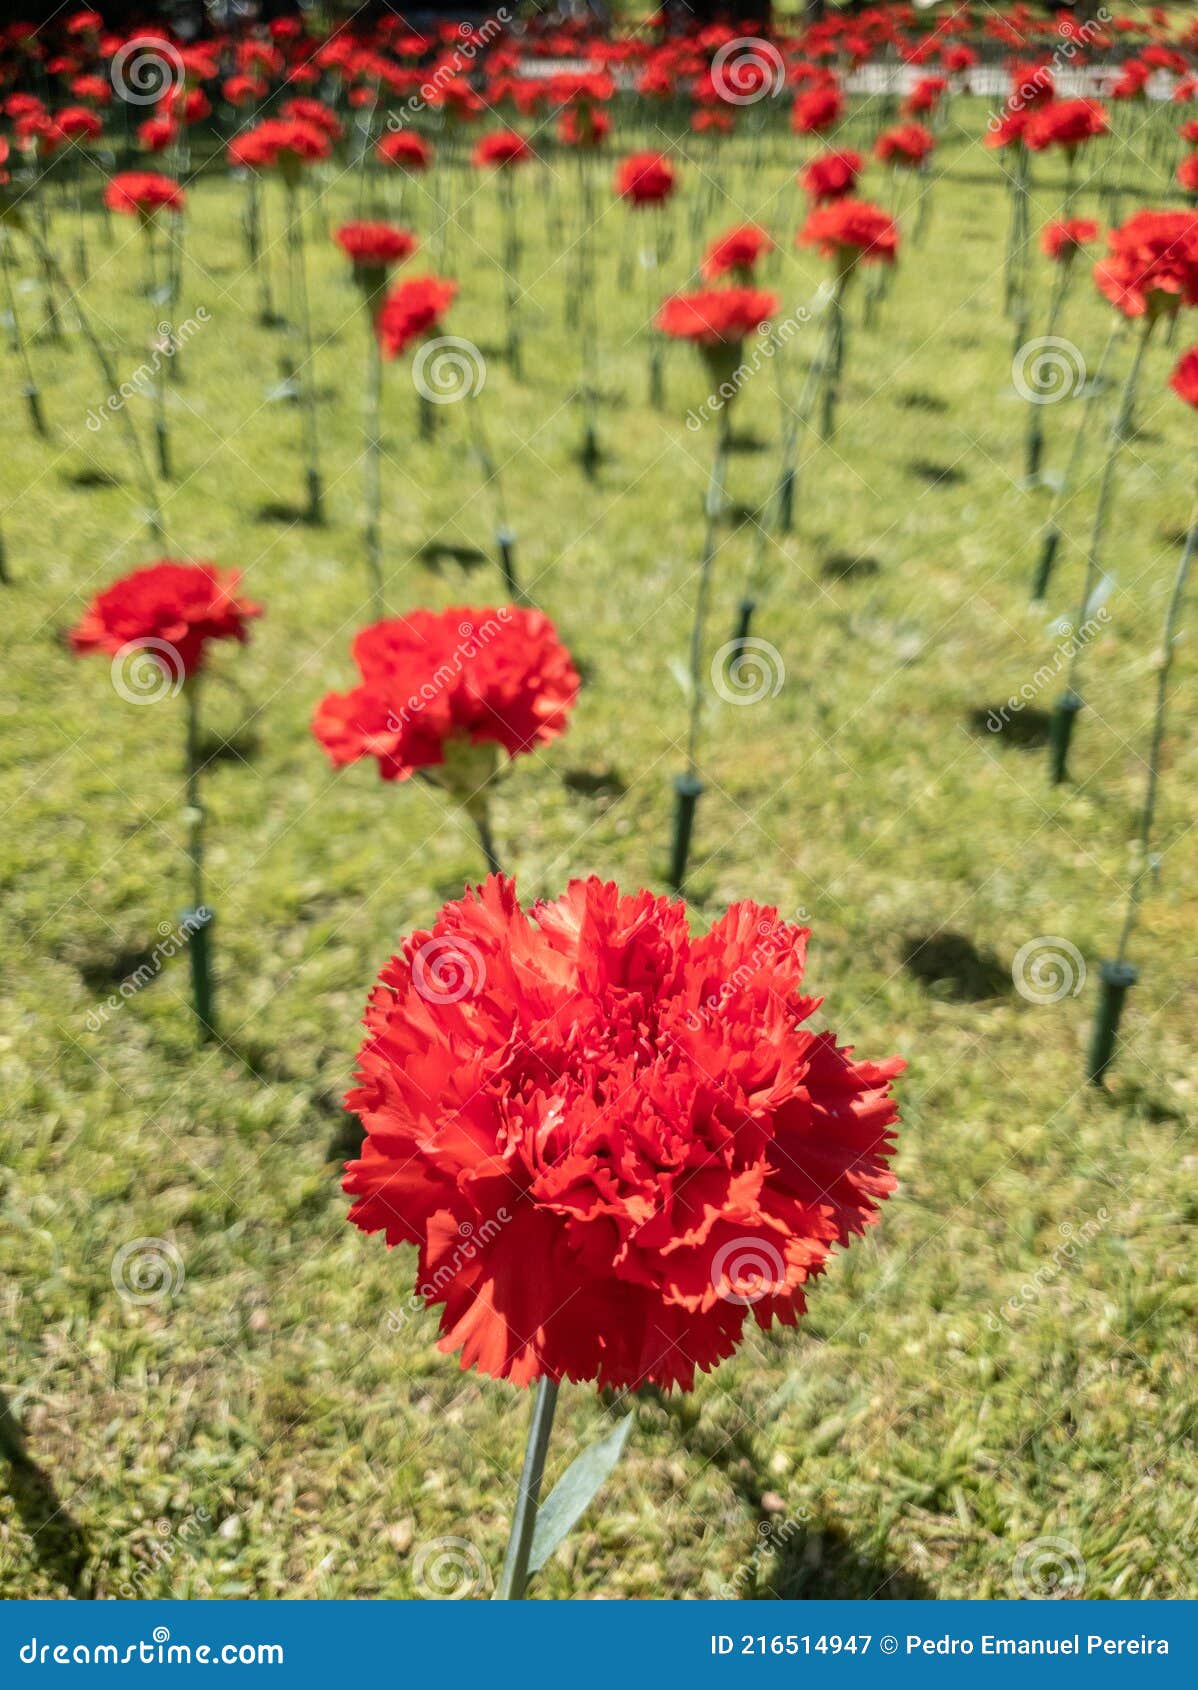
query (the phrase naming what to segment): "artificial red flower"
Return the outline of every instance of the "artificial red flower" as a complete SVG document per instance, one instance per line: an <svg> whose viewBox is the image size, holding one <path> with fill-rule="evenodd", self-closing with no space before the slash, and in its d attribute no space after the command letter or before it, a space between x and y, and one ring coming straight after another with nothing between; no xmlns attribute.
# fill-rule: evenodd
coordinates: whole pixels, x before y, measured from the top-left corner
<svg viewBox="0 0 1198 1690"><path fill-rule="evenodd" d="M322 131L331 141L340 139L344 132L342 124L332 109L316 98L297 97L289 100L281 107L284 119L297 121Z"/></svg>
<svg viewBox="0 0 1198 1690"><path fill-rule="evenodd" d="M471 156L472 163L478 168L508 168L526 162L534 156L532 149L524 138L513 131L505 130L491 133L482 137L473 148Z"/></svg>
<svg viewBox="0 0 1198 1690"><path fill-rule="evenodd" d="M992 119L983 142L986 147L992 149L1002 149L1023 144L1025 132L1031 113L1021 107L1005 112L1000 118Z"/></svg>
<svg viewBox="0 0 1198 1690"><path fill-rule="evenodd" d="M898 248L898 229L892 218L878 206L869 202L843 198L812 210L797 238L797 244L817 246L822 256L836 259L849 269L857 263L894 263Z"/></svg>
<svg viewBox="0 0 1198 1690"><path fill-rule="evenodd" d="M1069 218L1054 221L1046 225L1041 235L1041 248L1047 257L1055 261L1069 262L1083 246L1097 240L1099 233L1099 224L1094 220L1082 218Z"/></svg>
<svg viewBox="0 0 1198 1690"><path fill-rule="evenodd" d="M413 343L423 338L439 326L440 318L452 303L458 292L457 282L429 276L410 279L400 284L384 301L377 317L376 324L380 345L385 356L392 359L398 357Z"/></svg>
<svg viewBox="0 0 1198 1690"><path fill-rule="evenodd" d="M853 150L828 151L816 156L799 174L799 179L814 205L818 205L852 194L863 165L862 155Z"/></svg>
<svg viewBox="0 0 1198 1690"><path fill-rule="evenodd" d="M1178 135L1190 145L1198 144L1198 119L1188 120L1178 128Z"/></svg>
<svg viewBox="0 0 1198 1690"><path fill-rule="evenodd" d="M1198 153L1192 153L1183 158L1179 163L1176 172L1177 178L1182 187L1190 194L1198 194Z"/></svg>
<svg viewBox="0 0 1198 1690"><path fill-rule="evenodd" d="M940 99L949 86L947 79L941 76L927 76L919 79L904 100L901 109L904 116L915 116L934 111L939 103Z"/></svg>
<svg viewBox="0 0 1198 1690"><path fill-rule="evenodd" d="M630 201L635 208L663 203L674 191L677 179L669 160L661 153L649 151L631 155L621 162L615 174L614 190L617 195Z"/></svg>
<svg viewBox="0 0 1198 1690"><path fill-rule="evenodd" d="M763 256L774 249L775 243L765 231L754 225L745 225L731 230L711 244L703 262L701 273L705 279L713 281L730 272L747 281Z"/></svg>
<svg viewBox="0 0 1198 1690"><path fill-rule="evenodd" d="M103 123L96 113L84 106L68 106L57 112L55 120L62 131L70 140L96 140L103 134Z"/></svg>
<svg viewBox="0 0 1198 1690"><path fill-rule="evenodd" d="M416 133L400 129L384 135L376 145L376 154L387 163L411 171L424 171L432 161L433 152L429 143Z"/></svg>
<svg viewBox="0 0 1198 1690"><path fill-rule="evenodd" d="M414 932L384 967L365 1012L366 1036L347 1103L367 1128L362 1157L346 1167L352 1223L418 1249L417 1293L429 1307L442 1303L440 1348L461 1351L461 1365L523 1386L540 1377L586 1381L619 1390L650 1384L686 1389L735 1349L750 1313L758 1328L795 1324L832 1253L873 1223L896 1182L889 1169L898 1110L890 1089L903 1061L861 1062L831 1034L804 1026L821 1001L802 992L807 932L752 901L735 904L701 939L690 936L685 904L591 880L571 882L562 897L521 910L513 882L497 875L442 909L430 932Z"/></svg>
<svg viewBox="0 0 1198 1690"><path fill-rule="evenodd" d="M710 108L700 108L693 113L690 122L690 128L697 133L711 132L718 133L733 133L734 123L731 113Z"/></svg>
<svg viewBox="0 0 1198 1690"><path fill-rule="evenodd" d="M331 141L325 129L298 119L280 118L265 120L234 138L228 145L228 155L232 163L258 168L278 167L287 181L296 182L303 166L327 159L331 153Z"/></svg>
<svg viewBox="0 0 1198 1690"><path fill-rule="evenodd" d="M404 260L416 251L418 243L415 236L406 230L383 222L353 222L340 226L334 233L335 242L351 260L356 269L379 271Z"/></svg>
<svg viewBox="0 0 1198 1690"><path fill-rule="evenodd" d="M508 608L417 610L407 616L384 620L357 633L352 653L363 680L348 693L326 695L313 714L313 732L338 767L368 756L376 757L382 779L404 781L417 772L452 764L472 746L500 747L511 759L562 734L579 687L579 678L549 619L536 609Z"/></svg>
<svg viewBox="0 0 1198 1690"><path fill-rule="evenodd" d="M163 208L178 211L184 208L185 198L183 191L173 178L154 172L126 172L118 174L111 179L105 191L104 200L109 209L127 215L140 215L144 220Z"/></svg>
<svg viewBox="0 0 1198 1690"><path fill-rule="evenodd" d="M173 142L177 133L177 128L173 120L168 116L155 116L145 120L137 126L138 139L144 149L155 153L165 151Z"/></svg>
<svg viewBox="0 0 1198 1690"><path fill-rule="evenodd" d="M600 147L610 132L611 120L608 114L598 107L588 104L567 107L561 114L558 123L558 135L563 144L580 149L592 149Z"/></svg>
<svg viewBox="0 0 1198 1690"><path fill-rule="evenodd" d="M702 290L673 296L665 301L657 316L656 326L670 336L695 342L702 346L724 346L737 344L757 329L777 310L779 302L776 295L746 287Z"/></svg>
<svg viewBox="0 0 1198 1690"><path fill-rule="evenodd" d="M1181 356L1170 378L1169 384L1183 401L1198 410L1198 345L1188 349Z"/></svg>
<svg viewBox="0 0 1198 1690"><path fill-rule="evenodd" d="M936 147L935 138L927 128L917 122L910 122L884 131L878 136L874 149L874 156L881 162L896 166L918 168Z"/></svg>
<svg viewBox="0 0 1198 1690"><path fill-rule="evenodd" d="M116 655L130 649L145 649L177 678L193 676L202 668L207 644L213 639L234 639L243 643L248 637L247 622L261 614L261 606L236 597L241 573L208 564L162 559L130 573L99 593L69 637L75 653L103 652Z"/></svg>
<svg viewBox="0 0 1198 1690"><path fill-rule="evenodd" d="M267 84L263 79L247 74L238 74L226 78L222 84L221 91L225 101L236 108L240 108L264 97L267 91Z"/></svg>
<svg viewBox="0 0 1198 1690"><path fill-rule="evenodd" d="M821 134L839 122L845 111L844 97L836 86L828 85L802 92L796 97L791 116L791 128L796 134Z"/></svg>
<svg viewBox="0 0 1198 1690"><path fill-rule="evenodd" d="M1182 305L1198 305L1198 213L1189 211L1161 212L1146 210L1134 214L1123 226L1108 233L1109 257L1094 266L1094 279L1100 291L1127 317L1148 316L1151 321L1161 314L1175 312Z"/></svg>
<svg viewBox="0 0 1198 1690"><path fill-rule="evenodd" d="M1029 116L1023 135L1024 143L1030 151L1041 151L1056 145L1071 154L1082 144L1106 132L1110 128L1106 109L1097 101L1085 98L1051 102L1033 111Z"/></svg>

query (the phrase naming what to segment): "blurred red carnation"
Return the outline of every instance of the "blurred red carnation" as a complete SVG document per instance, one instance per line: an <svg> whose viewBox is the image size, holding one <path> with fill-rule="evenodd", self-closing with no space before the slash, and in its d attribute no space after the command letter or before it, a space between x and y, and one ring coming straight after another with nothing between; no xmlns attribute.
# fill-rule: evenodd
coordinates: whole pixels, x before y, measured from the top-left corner
<svg viewBox="0 0 1198 1690"><path fill-rule="evenodd" d="M193 563L164 559L138 569L99 592L69 637L75 653L103 652L115 654L131 647L144 647L164 663L190 677L201 669L209 640L233 638L243 643L248 636L247 621L262 614L260 605L236 597L241 574L207 562Z"/></svg>

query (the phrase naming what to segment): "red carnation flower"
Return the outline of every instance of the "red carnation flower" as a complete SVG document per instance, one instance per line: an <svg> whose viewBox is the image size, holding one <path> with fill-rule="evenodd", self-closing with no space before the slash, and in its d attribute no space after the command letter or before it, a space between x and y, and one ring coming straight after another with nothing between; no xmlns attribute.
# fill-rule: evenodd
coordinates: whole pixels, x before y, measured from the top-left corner
<svg viewBox="0 0 1198 1690"><path fill-rule="evenodd" d="M898 1115L890 1087L903 1061L859 1062L828 1033L804 1027L820 1001L801 992L808 931L749 901L734 905L702 939L689 935L686 905L592 880L571 882L562 898L521 910L513 882L497 875L442 909L431 932L414 932L384 968L368 1005L355 1087L346 1100L367 1128L363 1154L346 1169L353 1224L418 1248L417 1292L428 1306L442 1303L440 1348L461 1351L461 1364L524 1386L538 1377L589 1381L618 1390L648 1383L685 1389L734 1350L750 1312L758 1327L795 1324L832 1252L872 1223L896 1182L888 1167Z"/></svg>
<svg viewBox="0 0 1198 1690"><path fill-rule="evenodd" d="M1002 149L1023 144L1025 132L1031 112L1021 107L1006 112L1000 119L992 120L982 143L989 149Z"/></svg>
<svg viewBox="0 0 1198 1690"><path fill-rule="evenodd" d="M1024 133L1024 144L1032 151L1041 151L1057 145L1071 154L1078 146L1108 131L1109 121L1105 108L1098 102L1086 98L1051 102L1031 112Z"/></svg>
<svg viewBox="0 0 1198 1690"><path fill-rule="evenodd" d="M932 75L920 78L903 101L901 109L904 116L913 116L934 111L949 85L946 78Z"/></svg>
<svg viewBox="0 0 1198 1690"><path fill-rule="evenodd" d="M376 154L386 163L415 173L427 169L432 160L433 152L431 145L420 136L408 130L398 130L384 135L376 145Z"/></svg>
<svg viewBox="0 0 1198 1690"><path fill-rule="evenodd" d="M431 276L410 279L402 283L384 300L377 319L377 328L380 344L386 357L393 359L399 356L412 344L430 333L439 326L440 319L456 297L458 290L457 282Z"/></svg>
<svg viewBox="0 0 1198 1690"><path fill-rule="evenodd" d="M744 287L730 287L676 295L666 300L657 316L656 327L673 337L690 340L707 347L735 345L757 329L778 309L777 295Z"/></svg>
<svg viewBox="0 0 1198 1690"><path fill-rule="evenodd" d="M734 123L731 113L708 108L700 108L693 113L690 122L690 128L697 133L711 132L718 133L733 133Z"/></svg>
<svg viewBox="0 0 1198 1690"><path fill-rule="evenodd" d="M1198 345L1183 353L1171 375L1169 384L1182 400L1192 407L1198 409Z"/></svg>
<svg viewBox="0 0 1198 1690"><path fill-rule="evenodd" d="M232 163L258 168L278 167L286 180L293 182L297 181L303 165L319 162L331 155L331 140L325 130L313 124L297 119L267 119L236 137L229 144L227 151Z"/></svg>
<svg viewBox="0 0 1198 1690"><path fill-rule="evenodd" d="M247 640L246 621L261 615L261 606L235 596L241 574L206 563L190 563L164 559L130 573L99 593L69 637L75 653L102 652L122 655L127 649L146 649L176 679L193 675L202 669L207 642L214 639Z"/></svg>
<svg viewBox="0 0 1198 1690"><path fill-rule="evenodd" d="M862 155L852 150L824 152L815 158L799 173L799 180L813 203L817 205L851 195L863 165Z"/></svg>
<svg viewBox="0 0 1198 1690"><path fill-rule="evenodd" d="M878 136L874 149L874 156L881 162L896 166L918 168L936 147L935 137L922 125L914 121L885 130Z"/></svg>
<svg viewBox="0 0 1198 1690"><path fill-rule="evenodd" d="M1198 119L1188 120L1178 128L1178 135L1190 145L1198 144Z"/></svg>
<svg viewBox="0 0 1198 1690"><path fill-rule="evenodd" d="M350 258L356 270L379 272L406 259L416 251L418 244L416 237L406 230L383 222L353 222L341 226L335 231L334 239L343 252Z"/></svg>
<svg viewBox="0 0 1198 1690"><path fill-rule="evenodd" d="M627 199L637 208L664 202L674 191L677 179L672 166L665 156L656 152L644 152L629 156L621 162L615 174L614 189L617 196Z"/></svg>
<svg viewBox="0 0 1198 1690"><path fill-rule="evenodd" d="M62 131L70 140L97 139L103 134L103 123L96 113L84 106L69 106L57 113L55 120Z"/></svg>
<svg viewBox="0 0 1198 1690"><path fill-rule="evenodd" d="M224 99L235 108L240 108L264 97L267 91L267 83L260 78L247 74L237 74L228 77L222 82L221 91Z"/></svg>
<svg viewBox="0 0 1198 1690"><path fill-rule="evenodd" d="M325 696L311 723L314 733L336 766L374 755L383 779L400 780L459 759L470 746L500 747L512 758L562 734L577 693L580 680L550 620L537 610L508 607L497 609L418 610L405 617L385 620L357 633L352 652L363 681L350 692Z"/></svg>
<svg viewBox="0 0 1198 1690"><path fill-rule="evenodd" d="M1198 153L1192 153L1183 158L1179 163L1176 172L1177 178L1182 187L1190 194L1198 194Z"/></svg>
<svg viewBox="0 0 1198 1690"><path fill-rule="evenodd" d="M839 122L844 113L844 99L838 88L831 86L823 86L800 93L796 98L791 114L791 128L796 134L821 134Z"/></svg>
<svg viewBox="0 0 1198 1690"><path fill-rule="evenodd" d="M479 168L508 168L526 162L534 156L531 147L523 137L512 131L504 130L485 135L474 146L471 156L472 163Z"/></svg>
<svg viewBox="0 0 1198 1690"><path fill-rule="evenodd" d="M1041 233L1041 248L1047 257L1057 262L1069 262L1083 246L1094 241L1099 236L1099 224L1095 221L1083 218L1070 218L1050 222Z"/></svg>
<svg viewBox="0 0 1198 1690"><path fill-rule="evenodd" d="M822 256L836 259L843 267L852 268L858 261L866 263L894 263L898 248L898 230L892 218L876 204L844 198L812 210L797 238L797 244L818 246Z"/></svg>
<svg viewBox="0 0 1198 1690"><path fill-rule="evenodd" d="M126 172L115 175L106 186L104 200L109 209L127 215L140 215L144 220L163 208L182 211L186 197L178 183L170 177L154 172Z"/></svg>
<svg viewBox="0 0 1198 1690"><path fill-rule="evenodd" d="M605 111L588 104L569 107L562 112L558 122L557 133L563 144L582 150L600 147L611 131L611 119Z"/></svg>
<svg viewBox="0 0 1198 1690"><path fill-rule="evenodd" d="M1198 304L1198 213L1189 211L1161 212L1146 210L1134 214L1124 225L1108 233L1109 257L1095 265L1094 278L1099 290L1127 317L1147 316L1152 320L1162 313L1173 313L1182 305Z"/></svg>
<svg viewBox="0 0 1198 1690"><path fill-rule="evenodd" d="M137 133L139 141L145 150L154 153L165 151L173 142L177 133L176 125L170 117L155 116L147 119L137 126Z"/></svg>
<svg viewBox="0 0 1198 1690"><path fill-rule="evenodd" d="M297 97L289 100L282 107L283 117L321 130L330 140L340 139L344 133L342 124L332 109L316 98Z"/></svg>
<svg viewBox="0 0 1198 1690"><path fill-rule="evenodd" d="M765 231L754 225L745 225L733 229L712 243L702 265L702 276L708 280L716 280L730 272L747 281L761 258L774 249L774 242Z"/></svg>

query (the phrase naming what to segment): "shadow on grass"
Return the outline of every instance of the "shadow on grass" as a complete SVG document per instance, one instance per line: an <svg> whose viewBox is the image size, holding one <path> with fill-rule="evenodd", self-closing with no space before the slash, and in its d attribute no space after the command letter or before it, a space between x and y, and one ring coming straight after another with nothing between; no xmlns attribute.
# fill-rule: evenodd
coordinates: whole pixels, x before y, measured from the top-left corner
<svg viewBox="0 0 1198 1690"><path fill-rule="evenodd" d="M851 1599L860 1600L933 1600L937 1594L916 1573L859 1549L837 1525L812 1523L794 1532L776 1548L770 1562L755 1582L737 1593L745 1598L791 1600Z"/></svg>
<svg viewBox="0 0 1198 1690"><path fill-rule="evenodd" d="M445 542L431 541L422 547L417 554L419 561L432 572L441 574L449 564L469 572L487 565L492 560L487 552L475 546Z"/></svg>
<svg viewBox="0 0 1198 1690"><path fill-rule="evenodd" d="M18 1426L4 1396L0 1392L0 1452L8 1466L8 1488L38 1564L74 1598L90 1596L85 1574L90 1551L86 1534L59 1499L49 1475L30 1457Z"/></svg>
<svg viewBox="0 0 1198 1690"><path fill-rule="evenodd" d="M902 942L901 961L906 970L933 996L954 1002L978 1002L1003 996L1012 989L1011 975L990 951L980 951L966 935L950 930L942 930L933 933L907 936Z"/></svg>
<svg viewBox="0 0 1198 1690"><path fill-rule="evenodd" d="M821 575L824 579L838 581L868 579L880 573L881 565L875 557L840 551L826 557L821 566Z"/></svg>
<svg viewBox="0 0 1198 1690"><path fill-rule="evenodd" d="M969 712L968 723L974 733L1005 746L1023 750L1041 749L1048 744L1052 719L1050 713L1037 709L1027 708L1017 712L1011 712L1008 704L1000 704L993 707L978 706Z"/></svg>

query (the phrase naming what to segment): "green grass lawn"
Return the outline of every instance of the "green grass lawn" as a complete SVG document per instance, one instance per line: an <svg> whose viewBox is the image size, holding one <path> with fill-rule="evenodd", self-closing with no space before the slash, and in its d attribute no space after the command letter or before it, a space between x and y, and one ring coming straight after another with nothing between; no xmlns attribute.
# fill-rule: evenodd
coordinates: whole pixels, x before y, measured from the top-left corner
<svg viewBox="0 0 1198 1690"><path fill-rule="evenodd" d="M755 630L782 654L781 690L749 707L704 695L703 779L689 902L698 928L744 896L811 924L810 980L828 1022L863 1055L905 1054L897 1191L873 1235L836 1260L798 1332L758 1334L687 1399L642 1398L623 1463L533 1588L539 1596L1021 1596L1063 1582L1093 1597L1193 1596L1195 1088L1198 766L1192 635L1178 651L1154 882L1132 954L1141 967L1107 1091L1081 1084L1099 963L1117 942L1144 774L1161 620L1194 488L1196 419L1164 387L1177 346L1153 345L1107 541L1109 621L1087 652L1071 785L1050 787L1043 749L1015 746L973 722L1053 660L1052 616L1074 614L1102 451L1095 427L1047 607L1029 609L1028 583L1048 495L1020 487L1025 406L1011 393L1012 329L1000 306L1007 203L1000 161L977 145L988 110L967 101L942 142L924 242L907 248L874 328L853 301L841 426L830 447L806 446L795 534L775 547ZM352 1141L341 1109L367 991L385 957L480 872L476 841L430 788L385 786L366 765L333 774L307 726L322 693L350 684L349 639L366 614L360 519L363 328L344 262L323 232L356 210L357 182L331 171L311 212L309 254L329 523L318 530L285 515L301 499L297 407L273 398L286 337L261 327L239 237L240 189L218 176L193 186L179 322L205 309L168 396L177 467L164 504L172 551L239 567L265 612L248 647L217 652L203 698L215 756L207 777L222 1041L196 1048L183 958L108 1013L103 1005L185 905L179 699L140 709L116 696L104 661L75 662L60 641L98 587L153 557L117 417L86 426L105 391L68 311L66 344L32 346L54 439L26 429L12 356L0 484L12 586L5 590L1 1251L5 1394L27 1442L0 1498L0 1595L345 1596L424 1595L443 1539L466 1569L498 1568L523 1444L528 1398L469 1374L435 1349L435 1316L407 1313L414 1259L348 1227L338 1169ZM573 159L520 182L525 381L505 370L497 188L460 171L450 190L471 218L440 235L427 191L410 192L405 214L427 246L408 270L439 268L462 283L446 328L481 347L488 373L480 409L501 474L522 576L578 658L586 679L567 737L512 768L495 800L496 835L526 900L590 873L664 891L673 777L683 765L685 663L713 430L683 426L707 388L697 356L670 349L664 412L646 404L647 305L693 278L695 196L705 238L752 217L783 243L765 278L789 308L810 303L825 267L793 247L798 145L779 133L768 147L682 138L673 253L660 272L620 276L622 250L645 226L597 185L602 463L591 480L579 468L578 341L562 312L577 203ZM441 406L436 439L421 442L408 364L388 366L385 399L385 544L389 609L503 602L492 497L471 451L465 404ZM715 576L709 652L729 637L754 551L751 515L775 477L783 392L799 385L820 330L811 323L745 387ZM139 366L158 307L141 295L136 230L93 221L87 304L122 378ZM1080 951L1090 975L1080 993L1040 1006L1013 990L1011 961L1028 940L1059 934ZM113 1289L113 1256L144 1237L176 1250L175 1294L140 1306ZM617 1406L564 1388L549 1480L603 1429ZM1085 264L1061 330L1093 368L1112 318ZM952 958L948 931L977 947L961 995L920 961ZM1045 407L1049 466L1062 468L1080 404ZM1033 230L1060 205L1060 168L1038 163ZM41 305L28 248L18 244L18 301L31 330ZM1132 157L1122 215L1166 193ZM1049 275L1037 254L1031 334L1042 333ZM148 445L152 407L141 397L128 408Z"/></svg>

